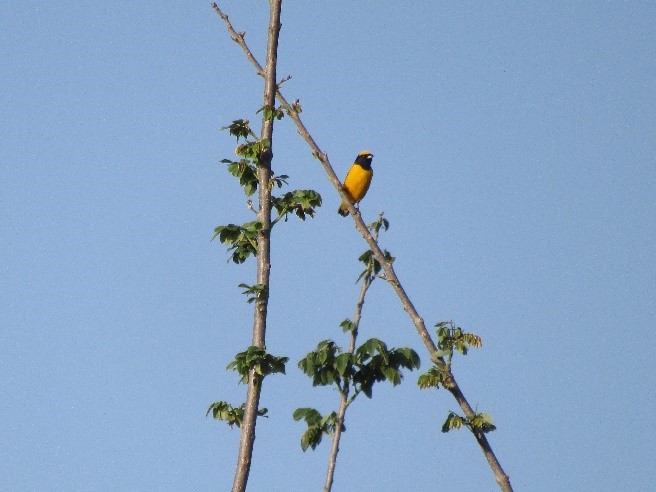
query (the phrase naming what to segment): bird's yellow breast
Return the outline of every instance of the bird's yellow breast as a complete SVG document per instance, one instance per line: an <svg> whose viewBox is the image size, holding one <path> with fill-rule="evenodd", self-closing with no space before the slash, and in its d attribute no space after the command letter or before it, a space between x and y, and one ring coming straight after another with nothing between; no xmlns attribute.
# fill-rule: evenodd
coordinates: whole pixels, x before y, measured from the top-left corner
<svg viewBox="0 0 656 492"><path fill-rule="evenodd" d="M349 196L354 203L358 202L364 197L367 192L371 182L373 174L372 168L366 169L358 164L353 164L346 177L344 183L344 187Z"/></svg>

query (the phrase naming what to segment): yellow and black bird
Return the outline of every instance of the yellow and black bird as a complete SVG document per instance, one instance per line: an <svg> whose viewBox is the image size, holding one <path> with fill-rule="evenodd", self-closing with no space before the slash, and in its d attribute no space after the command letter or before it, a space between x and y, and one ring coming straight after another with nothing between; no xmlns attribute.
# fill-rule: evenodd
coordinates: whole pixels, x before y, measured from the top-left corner
<svg viewBox="0 0 656 492"><path fill-rule="evenodd" d="M373 156L369 151L362 151L357 156L355 161L349 170L345 178L343 186L346 192L353 202L355 204L359 203L365 196L370 186L373 175L371 164ZM350 214L349 213L346 202L343 201L337 212L344 217Z"/></svg>

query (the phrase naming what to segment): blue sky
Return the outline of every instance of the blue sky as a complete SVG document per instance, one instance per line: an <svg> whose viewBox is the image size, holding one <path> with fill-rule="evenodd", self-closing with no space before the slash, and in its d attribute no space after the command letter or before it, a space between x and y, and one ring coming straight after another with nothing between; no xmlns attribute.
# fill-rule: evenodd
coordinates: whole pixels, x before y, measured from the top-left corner
<svg viewBox="0 0 656 492"><path fill-rule="evenodd" d="M341 176L360 149L374 152L374 182L360 209L368 223L383 209L392 226L380 242L396 256L396 271L428 325L450 319L483 337L484 347L454 361L454 372L472 405L493 415L498 429L489 439L516 490L646 490L656 483L650 422L656 408L654 347L656 198L656 6L648 2L425 2L403 9L395 2L287 2L283 6L279 74L294 76L283 88L288 100L301 99L304 121ZM0 140L0 424L0 472L5 490L227 490L231 484L239 433L204 416L213 400L243 401L245 389L224 366L250 342L252 313L236 285L254 282L254 263L229 265L224 248L210 240L215 225L252 220L242 192L219 160L233 155L234 140L218 129L236 118L247 117L257 126L262 84L207 2L52 3L3 1L0 23ZM274 231L268 350L289 357L288 375L267 379L262 397L271 417L259 421L250 490L319 490L324 478L328 444L303 454L298 443L303 426L290 418L294 408L311 405L326 413L339 404L335 391L313 388L295 363L325 337L346 343L338 324L355 311L357 258L366 247L349 220L335 214L339 198L287 118L275 126L274 170L290 175L290 187L317 189L325 202L314 221L281 223ZM358 399L349 411L335 478L335 490L495 490L492 475L472 436L464 431L443 435L439 427L456 402L445 392L418 392L414 373L400 387L376 386L373 400ZM389 287L379 281L370 291L361 328L361 338L380 337L391 346L412 346L429 362L414 330ZM266 2L229 2L222 5L261 61L265 44Z"/></svg>

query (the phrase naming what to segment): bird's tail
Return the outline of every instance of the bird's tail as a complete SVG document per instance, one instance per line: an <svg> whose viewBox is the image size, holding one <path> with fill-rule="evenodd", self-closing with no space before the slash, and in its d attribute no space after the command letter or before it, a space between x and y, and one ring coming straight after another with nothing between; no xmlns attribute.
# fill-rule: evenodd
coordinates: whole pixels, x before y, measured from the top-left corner
<svg viewBox="0 0 656 492"><path fill-rule="evenodd" d="M344 217L348 216L349 214L349 212L345 203L342 203L338 209L338 214Z"/></svg>

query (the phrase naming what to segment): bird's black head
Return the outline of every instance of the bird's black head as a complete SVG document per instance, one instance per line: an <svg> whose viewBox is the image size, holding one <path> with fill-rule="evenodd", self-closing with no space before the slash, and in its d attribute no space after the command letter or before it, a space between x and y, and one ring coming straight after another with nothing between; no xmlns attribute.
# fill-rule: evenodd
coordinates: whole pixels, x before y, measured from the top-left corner
<svg viewBox="0 0 656 492"><path fill-rule="evenodd" d="M367 151L361 151L356 158L355 163L358 164L363 167L367 168L371 167L371 163L372 161L373 155L371 152Z"/></svg>

